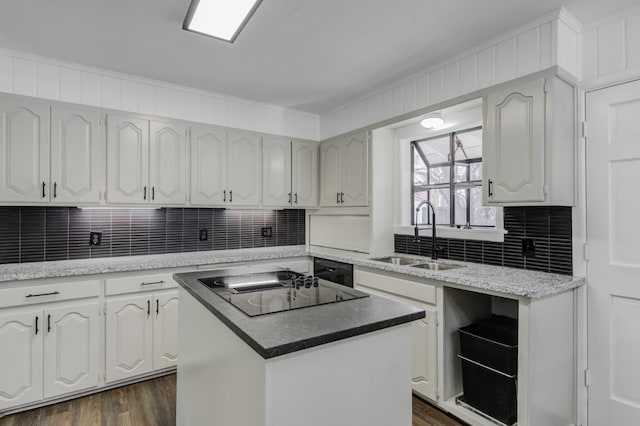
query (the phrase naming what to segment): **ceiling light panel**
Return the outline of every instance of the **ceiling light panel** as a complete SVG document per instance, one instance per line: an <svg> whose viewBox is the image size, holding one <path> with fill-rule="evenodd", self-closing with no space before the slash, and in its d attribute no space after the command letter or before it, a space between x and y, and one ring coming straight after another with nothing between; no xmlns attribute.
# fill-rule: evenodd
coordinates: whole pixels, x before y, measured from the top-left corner
<svg viewBox="0 0 640 426"><path fill-rule="evenodd" d="M192 0L192 1L183 25L183 29L212 37L233 43L236 38L260 4L262 0Z"/></svg>

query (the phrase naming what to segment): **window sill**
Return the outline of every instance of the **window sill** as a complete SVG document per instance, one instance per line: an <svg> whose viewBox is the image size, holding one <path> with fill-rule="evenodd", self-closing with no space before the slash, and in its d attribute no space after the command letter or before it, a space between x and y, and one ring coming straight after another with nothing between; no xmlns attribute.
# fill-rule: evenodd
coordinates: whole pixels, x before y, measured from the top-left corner
<svg viewBox="0 0 640 426"><path fill-rule="evenodd" d="M471 240L489 241L494 242L504 242L504 235L508 232L503 229L462 229L438 226L436 230L438 237L447 238ZM414 226L394 226L394 234L410 235L414 235ZM431 227L420 227L420 235L427 237L431 236Z"/></svg>

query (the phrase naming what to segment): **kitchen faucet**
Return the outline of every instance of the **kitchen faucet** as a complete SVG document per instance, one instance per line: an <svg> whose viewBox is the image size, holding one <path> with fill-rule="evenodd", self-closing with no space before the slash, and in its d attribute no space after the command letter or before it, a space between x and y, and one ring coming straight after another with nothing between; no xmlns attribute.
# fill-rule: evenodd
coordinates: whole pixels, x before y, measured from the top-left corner
<svg viewBox="0 0 640 426"><path fill-rule="evenodd" d="M431 257L435 262L438 258L438 252L440 252L441 248L437 246L436 239L436 220L435 209L433 205L428 201L424 200L417 205L416 210L415 223L414 238L413 242L420 242L419 233L420 229L418 225L418 215L422 206L427 205L431 208L432 212L432 255Z"/></svg>

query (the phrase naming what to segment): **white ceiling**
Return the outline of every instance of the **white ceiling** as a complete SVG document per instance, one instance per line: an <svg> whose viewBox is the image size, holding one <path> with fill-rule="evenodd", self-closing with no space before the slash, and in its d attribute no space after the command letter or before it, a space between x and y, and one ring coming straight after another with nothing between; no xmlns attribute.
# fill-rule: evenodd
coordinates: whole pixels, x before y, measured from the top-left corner
<svg viewBox="0 0 640 426"><path fill-rule="evenodd" d="M182 24L190 0L3 0L0 4L0 46L122 72L317 113L325 112L373 90L481 44L533 19L563 6L581 21L586 22L633 4L639 0L463 0L264 0L234 44L224 42L183 31Z"/></svg>

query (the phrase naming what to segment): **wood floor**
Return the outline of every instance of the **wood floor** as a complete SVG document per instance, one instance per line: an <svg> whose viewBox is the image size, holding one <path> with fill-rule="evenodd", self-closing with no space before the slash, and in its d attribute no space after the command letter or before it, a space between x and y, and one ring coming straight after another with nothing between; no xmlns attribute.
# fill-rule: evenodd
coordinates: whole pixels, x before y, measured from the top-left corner
<svg viewBox="0 0 640 426"><path fill-rule="evenodd" d="M174 374L155 379L99 393L85 397L5 417L0 419L0 426L175 426L175 412L176 376ZM413 417L412 426L461 426L463 425L415 396L413 396Z"/></svg>

